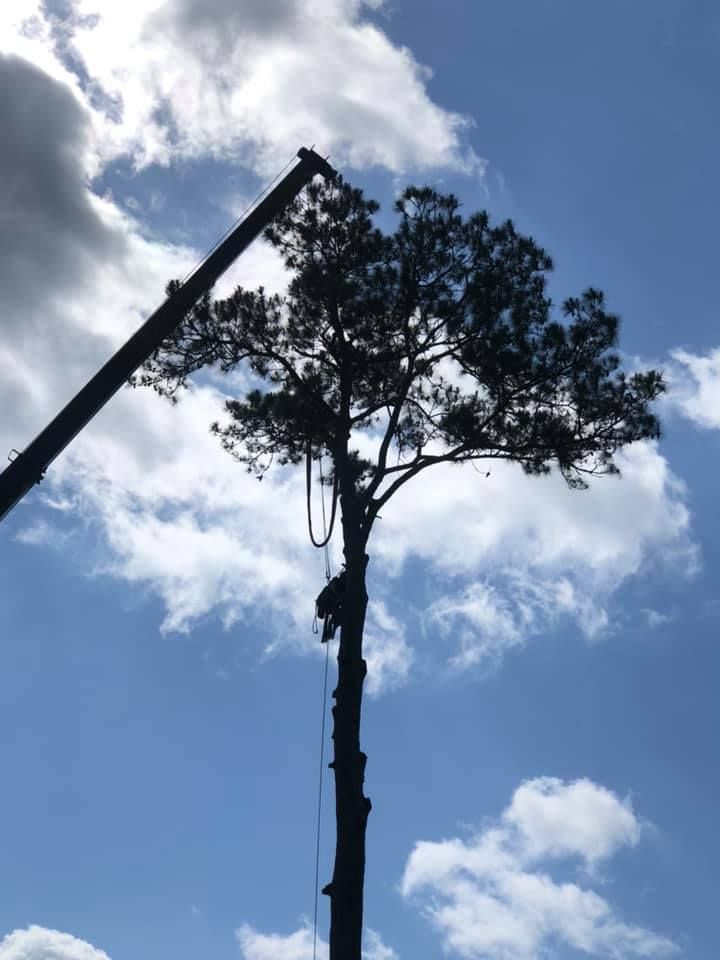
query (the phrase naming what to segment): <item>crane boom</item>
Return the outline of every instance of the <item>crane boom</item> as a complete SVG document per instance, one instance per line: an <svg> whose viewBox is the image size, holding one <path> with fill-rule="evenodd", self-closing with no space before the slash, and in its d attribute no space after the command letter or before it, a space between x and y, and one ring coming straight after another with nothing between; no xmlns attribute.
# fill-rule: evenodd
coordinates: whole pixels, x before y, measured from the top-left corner
<svg viewBox="0 0 720 960"><path fill-rule="evenodd" d="M330 180L337 174L325 160L312 150L301 148L296 155L301 159L276 186L210 254L184 282L148 319L140 328L105 364L30 444L0 474L0 520L4 517L44 475L47 468L83 428L100 410L174 329L202 295L208 291L231 264L269 224L278 213L287 206L317 173Z"/></svg>

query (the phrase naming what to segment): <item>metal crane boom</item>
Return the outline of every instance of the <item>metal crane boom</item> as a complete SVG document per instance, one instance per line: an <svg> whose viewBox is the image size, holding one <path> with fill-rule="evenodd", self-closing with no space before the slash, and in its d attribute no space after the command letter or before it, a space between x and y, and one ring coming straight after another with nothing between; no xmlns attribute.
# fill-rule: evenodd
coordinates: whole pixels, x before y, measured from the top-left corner
<svg viewBox="0 0 720 960"><path fill-rule="evenodd" d="M301 160L224 240L218 245L186 280L149 318L140 328L106 363L46 427L0 474L0 520L44 476L46 469L83 428L100 410L174 329L202 295L209 290L223 273L263 230L281 210L287 206L317 173L330 180L337 174L326 161L312 150L301 148L297 155Z"/></svg>

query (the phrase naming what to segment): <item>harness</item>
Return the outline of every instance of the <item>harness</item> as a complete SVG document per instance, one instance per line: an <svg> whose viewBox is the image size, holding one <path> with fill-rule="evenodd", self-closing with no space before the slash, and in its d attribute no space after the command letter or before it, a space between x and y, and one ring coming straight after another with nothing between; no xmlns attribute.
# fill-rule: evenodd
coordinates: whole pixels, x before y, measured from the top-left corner
<svg viewBox="0 0 720 960"><path fill-rule="evenodd" d="M334 637L337 630L342 624L342 611L346 588L346 573L344 569L327 583L316 599L316 618L324 621L321 638L321 642L325 643Z"/></svg>

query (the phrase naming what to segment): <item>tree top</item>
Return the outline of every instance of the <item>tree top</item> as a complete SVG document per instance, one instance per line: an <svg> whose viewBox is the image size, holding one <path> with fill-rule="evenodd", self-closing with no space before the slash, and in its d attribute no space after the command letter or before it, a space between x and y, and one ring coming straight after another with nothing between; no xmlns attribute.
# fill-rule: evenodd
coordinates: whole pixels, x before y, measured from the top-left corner
<svg viewBox="0 0 720 960"><path fill-rule="evenodd" d="M336 467L345 462L369 526L380 508L408 479L435 463L501 459L516 461L530 474L545 474L556 464L570 487L585 487L589 476L618 472L613 455L628 442L659 436L659 422L649 406L664 389L661 374L653 370L625 375L617 351L619 318L606 310L602 292L591 288L555 307L546 290L552 259L533 239L518 232L511 220L493 226L486 211L463 216L456 196L411 186L395 201L396 230L384 234L373 222L379 205L340 177L334 182L314 183L266 230L266 239L282 256L289 273L288 290L281 296L240 288L225 300L202 299L144 367L139 381L174 399L192 374L207 365L226 373L243 363L256 384L243 396L226 400L227 421L212 426L228 451L261 476L274 460L296 464L308 453L329 452ZM362 430L375 441L375 457L359 456L354 438Z"/></svg>

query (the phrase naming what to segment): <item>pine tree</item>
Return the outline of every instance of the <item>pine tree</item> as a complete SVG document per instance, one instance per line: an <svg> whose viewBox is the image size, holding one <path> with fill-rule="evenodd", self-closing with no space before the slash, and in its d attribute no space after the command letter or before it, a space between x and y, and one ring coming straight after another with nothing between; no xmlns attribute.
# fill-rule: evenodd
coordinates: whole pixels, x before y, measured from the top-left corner
<svg viewBox="0 0 720 960"><path fill-rule="evenodd" d="M226 373L245 363L262 386L226 403L226 421L211 427L228 451L261 477L273 462L295 464L324 455L333 463L329 478L339 493L346 575L342 612L333 729L337 836L333 878L325 889L331 900L330 960L360 960L366 827L371 805L363 790L366 757L360 748L362 688L366 672L363 650L369 537L379 512L406 482L436 464L499 459L515 461L529 474L542 475L557 467L571 488L585 488L592 476L618 472L613 455L626 444L659 435L659 424L649 405L664 389L660 373L652 370L625 376L617 353L618 317L606 311L603 294L593 288L555 308L547 294L546 277L553 265L547 253L509 221L494 227L484 211L463 218L457 198L426 188L408 188L396 202L397 229L386 235L373 224L378 205L341 179L310 186L265 234L284 259L291 279L284 297L240 288L225 300L202 299L145 366L140 381L174 400L193 373L208 365ZM360 456L352 440L362 430L377 440L375 458Z"/></svg>

